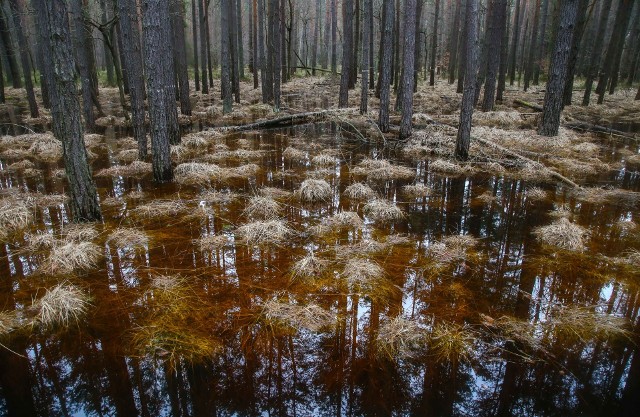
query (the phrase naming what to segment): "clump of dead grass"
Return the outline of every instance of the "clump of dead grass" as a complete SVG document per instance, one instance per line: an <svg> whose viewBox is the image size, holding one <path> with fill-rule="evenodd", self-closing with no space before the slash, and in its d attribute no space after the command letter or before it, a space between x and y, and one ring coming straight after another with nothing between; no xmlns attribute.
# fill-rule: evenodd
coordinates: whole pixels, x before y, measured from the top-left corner
<svg viewBox="0 0 640 417"><path fill-rule="evenodd" d="M298 162L302 162L306 161L307 157L307 156L306 152L300 150L293 147L287 147L283 152L283 157L286 159Z"/></svg>
<svg viewBox="0 0 640 417"><path fill-rule="evenodd" d="M277 200L285 200L291 197L291 192L280 188L274 187L263 187L257 190L260 196L269 198Z"/></svg>
<svg viewBox="0 0 640 417"><path fill-rule="evenodd" d="M110 234L108 240L112 242L119 247L144 248L148 245L149 239L145 232L141 230L130 228L119 228Z"/></svg>
<svg viewBox="0 0 640 417"><path fill-rule="evenodd" d="M531 200L534 201L541 201L546 199L547 197L547 192L541 188L537 187L530 187L526 192L527 197Z"/></svg>
<svg viewBox="0 0 640 417"><path fill-rule="evenodd" d="M333 229L358 229L364 226L364 222L356 212L348 211L342 211L326 219L324 223L329 227Z"/></svg>
<svg viewBox="0 0 640 417"><path fill-rule="evenodd" d="M429 166L431 170L435 172L448 174L455 175L467 174L473 171L472 167L464 166L442 159L437 159L430 162Z"/></svg>
<svg viewBox="0 0 640 417"><path fill-rule="evenodd" d="M255 196L251 198L243 211L243 215L248 218L255 219L273 219L279 217L282 211L282 207L280 203L268 197Z"/></svg>
<svg viewBox="0 0 640 417"><path fill-rule="evenodd" d="M364 206L363 210L366 215L373 220L378 222L385 223L396 221L404 218L404 214L398 206L386 200L377 198L370 201Z"/></svg>
<svg viewBox="0 0 640 417"><path fill-rule="evenodd" d="M34 140L29 148L29 152L36 158L42 161L51 162L57 162L62 156L62 144L52 134L48 133L47 134L43 134L38 138Z"/></svg>
<svg viewBox="0 0 640 417"><path fill-rule="evenodd" d="M4 239L9 235L28 226L32 223L34 217L32 209L28 203L22 199L10 197L0 200L0 239Z"/></svg>
<svg viewBox="0 0 640 417"><path fill-rule="evenodd" d="M185 185L206 185L214 181L221 179L223 175L223 169L218 166L219 165L204 163L191 162L187 163L179 164L174 171L174 179L178 184Z"/></svg>
<svg viewBox="0 0 640 417"><path fill-rule="evenodd" d="M300 188L296 191L296 195L304 202L314 203L331 200L332 195L332 190L330 185L325 180L311 179L307 179L302 182Z"/></svg>
<svg viewBox="0 0 640 417"><path fill-rule="evenodd" d="M199 238L195 242L201 251L206 252L210 252L217 251L222 249L230 243L229 236L222 234L220 235L210 235Z"/></svg>
<svg viewBox="0 0 640 417"><path fill-rule="evenodd" d="M433 328L430 339L430 350L439 360L451 362L468 361L471 357L473 353L473 346L477 338L468 326L445 322L437 325Z"/></svg>
<svg viewBox="0 0 640 417"><path fill-rule="evenodd" d="M281 324L296 330L305 329L315 332L319 332L333 326L336 321L335 316L330 312L315 304L300 305L282 302L273 299L266 302L263 306L262 314L268 322L276 325Z"/></svg>
<svg viewBox="0 0 640 417"><path fill-rule="evenodd" d="M327 269L330 263L326 260L320 259L312 253L295 262L291 270L292 280L319 278Z"/></svg>
<svg viewBox="0 0 640 417"><path fill-rule="evenodd" d="M436 262L444 264L466 260L470 255L469 251L478 243L477 239L469 235L451 235L444 237L441 241L437 241L431 244L427 249L428 255L433 258Z"/></svg>
<svg viewBox="0 0 640 417"><path fill-rule="evenodd" d="M494 203L496 200L496 198L491 191L487 191L476 197L476 199L484 204L488 205Z"/></svg>
<svg viewBox="0 0 640 417"><path fill-rule="evenodd" d="M550 225L538 227L534 231L534 233L541 242L548 245L555 246L562 249L573 251L583 251L585 248L585 244L584 240L588 233L586 229L576 224L572 223L567 218L562 218Z"/></svg>
<svg viewBox="0 0 640 417"><path fill-rule="evenodd" d="M363 183L358 182L347 186L343 194L347 197L353 200L360 201L365 201L375 197L376 195L375 191L367 185Z"/></svg>
<svg viewBox="0 0 640 417"><path fill-rule="evenodd" d="M424 329L415 320L411 320L398 316L383 324L380 328L376 338L376 342L379 352L390 358L400 357L403 358L411 357L415 351L421 348L426 342L427 335Z"/></svg>
<svg viewBox="0 0 640 417"><path fill-rule="evenodd" d="M312 158L312 164L319 167L335 167L339 162L337 158L331 155L325 154L324 153L316 156Z"/></svg>
<svg viewBox="0 0 640 417"><path fill-rule="evenodd" d="M75 242L79 243L87 241L91 241L98 237L99 233L93 224L70 224L66 225L63 231L63 235L66 241L71 242Z"/></svg>
<svg viewBox="0 0 640 417"><path fill-rule="evenodd" d="M352 169L352 173L356 175L365 175L368 180L380 181L399 180L406 180L415 178L416 173L414 169L408 167L391 164L388 160L383 160L365 159Z"/></svg>
<svg viewBox="0 0 640 417"><path fill-rule="evenodd" d="M432 194L433 190L429 187L423 184L414 184L410 185L402 186L402 193L407 197L413 199L424 198L428 197Z"/></svg>
<svg viewBox="0 0 640 417"><path fill-rule="evenodd" d="M97 177L121 176L128 177L140 177L144 176L153 172L152 164L143 161L135 160L127 165L118 165L103 169L96 173Z"/></svg>
<svg viewBox="0 0 640 417"><path fill-rule="evenodd" d="M134 211L139 216L148 218L157 217L175 216L187 210L186 204L180 200L156 200L146 204L140 205L135 208Z"/></svg>
<svg viewBox="0 0 640 417"><path fill-rule="evenodd" d="M7 171L14 172L18 172L23 171L29 169L33 169L35 168L35 164L29 160L27 159L21 161L13 163L7 166Z"/></svg>
<svg viewBox="0 0 640 417"><path fill-rule="evenodd" d="M38 312L35 322L42 327L49 328L60 326L67 327L71 324L76 323L85 315L90 305L90 298L86 293L76 286L67 283L63 283L45 291L44 295L33 303Z"/></svg>
<svg viewBox="0 0 640 417"><path fill-rule="evenodd" d="M236 231L246 244L259 246L268 245L281 245L294 234L294 230L289 227L285 221L279 220L270 220L266 221L258 221L245 224L237 228Z"/></svg>
<svg viewBox="0 0 640 417"><path fill-rule="evenodd" d="M53 275L59 274L64 275L79 271L87 270L95 267L98 261L103 255L100 247L93 243L86 241L78 241L63 241L55 245L42 267L42 272Z"/></svg>
<svg viewBox="0 0 640 417"><path fill-rule="evenodd" d="M570 306L556 306L551 319L548 324L557 332L562 336L571 339L577 339L583 341L590 341L594 339L606 340L607 339L621 337L630 337L629 322L626 318L604 313L598 311L599 307L607 308L604 306L582 306L572 305Z"/></svg>
<svg viewBox="0 0 640 417"><path fill-rule="evenodd" d="M380 299L387 299L397 291L397 288L389 281L385 279L385 274L383 268L374 261L362 258L352 257L346 261L341 275L345 278L351 292L365 294L373 298Z"/></svg>
<svg viewBox="0 0 640 417"><path fill-rule="evenodd" d="M198 199L205 202L213 204L226 204L230 203L240 197L238 195L232 192L228 191L219 191L208 189L203 191L198 195Z"/></svg>

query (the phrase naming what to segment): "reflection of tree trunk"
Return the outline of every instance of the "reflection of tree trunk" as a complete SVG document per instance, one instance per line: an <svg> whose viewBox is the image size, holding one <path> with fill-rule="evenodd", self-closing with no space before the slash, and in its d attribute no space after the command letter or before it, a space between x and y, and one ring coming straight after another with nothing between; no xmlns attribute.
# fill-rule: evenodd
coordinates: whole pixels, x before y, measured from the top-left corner
<svg viewBox="0 0 640 417"><path fill-rule="evenodd" d="M619 415L627 417L635 416L640 408L640 352L636 349L629 369L625 386L622 394L621 403L621 407ZM640 337L637 336L640 334L640 320L635 324L636 345L640 344Z"/></svg>
<svg viewBox="0 0 640 417"><path fill-rule="evenodd" d="M169 398L169 402L171 409L171 415L177 417L183 416L183 413L181 409L180 404L178 390L178 385L176 379L176 369L172 367L165 363L164 368L167 390Z"/></svg>
<svg viewBox="0 0 640 417"><path fill-rule="evenodd" d="M5 403L7 415L16 417L27 416L31 417L38 415L35 408L33 396L31 389L31 376L29 368L29 361L27 358L26 346L16 346L16 344L10 344L9 347L13 352L3 347L0 348L0 385ZM22 356L16 356L17 353Z"/></svg>

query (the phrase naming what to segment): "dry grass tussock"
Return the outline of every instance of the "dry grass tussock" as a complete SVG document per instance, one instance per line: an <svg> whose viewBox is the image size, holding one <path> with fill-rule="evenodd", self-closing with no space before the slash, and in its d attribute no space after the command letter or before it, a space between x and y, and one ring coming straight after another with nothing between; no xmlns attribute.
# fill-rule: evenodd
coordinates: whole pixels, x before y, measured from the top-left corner
<svg viewBox="0 0 640 417"><path fill-rule="evenodd" d="M7 166L7 171L14 172L20 172L26 170L33 169L35 168L35 164L29 160L27 159L26 159L21 161L13 163Z"/></svg>
<svg viewBox="0 0 640 417"><path fill-rule="evenodd" d="M121 176L126 177L140 177L144 176L153 172L152 164L142 161L135 160L127 165L118 165L103 169L96 173L97 177Z"/></svg>
<svg viewBox="0 0 640 417"><path fill-rule="evenodd" d="M576 224L572 223L567 218L561 218L550 225L535 228L534 233L541 242L545 244L558 247L558 248L573 251L583 251L585 248L585 239L588 233L586 229Z"/></svg>
<svg viewBox="0 0 640 417"><path fill-rule="evenodd" d="M307 157L307 153L303 151L292 147L287 147L284 151L282 156L286 159L297 162L302 162L306 161Z"/></svg>
<svg viewBox="0 0 640 417"><path fill-rule="evenodd" d="M223 248L230 244L230 238L226 235L222 234L220 235L210 235L202 237L196 240L195 242L200 250L204 252L210 252L217 251Z"/></svg>
<svg viewBox="0 0 640 417"><path fill-rule="evenodd" d="M324 153L316 156L312 158L312 161L311 161L314 166L323 167L335 167L339 162L339 160L335 157L331 155L325 154Z"/></svg>
<svg viewBox="0 0 640 417"><path fill-rule="evenodd" d="M330 312L315 304L300 305L282 302L273 299L268 301L263 305L262 314L270 325L283 325L296 330L307 329L314 332L318 332L331 327L336 324L336 317Z"/></svg>
<svg viewBox="0 0 640 417"><path fill-rule="evenodd" d="M437 159L430 162L429 167L432 171L440 173L450 174L454 175L469 174L475 170L470 166L465 166L452 162L442 159Z"/></svg>
<svg viewBox="0 0 640 417"><path fill-rule="evenodd" d="M476 199L486 205L492 204L492 203L496 202L496 198L491 191L487 191L476 197Z"/></svg>
<svg viewBox="0 0 640 417"><path fill-rule="evenodd" d="M133 210L135 214L147 218L158 217L175 216L187 210L188 208L184 202L180 200L156 200L149 203L140 205Z"/></svg>
<svg viewBox="0 0 640 417"><path fill-rule="evenodd" d="M595 187L592 188L585 187L575 190L572 193L575 198L580 201L595 204L608 203L626 207L635 207L640 201L640 193L622 189L607 189Z"/></svg>
<svg viewBox="0 0 640 417"><path fill-rule="evenodd" d="M541 188L537 187L532 187L528 189L527 188L526 194L528 198L529 199L533 201L541 201L546 199L547 197L547 192Z"/></svg>
<svg viewBox="0 0 640 417"><path fill-rule="evenodd" d="M78 242L76 241L62 241L56 243L41 268L41 272L53 275L57 274L64 275L79 271L87 270L95 267L98 261L103 255L101 248L97 245L93 243L85 241Z"/></svg>
<svg viewBox="0 0 640 417"><path fill-rule="evenodd" d="M357 182L347 186L343 194L347 197L353 200L360 201L365 201L375 197L376 193L372 188L367 185L363 183Z"/></svg>
<svg viewBox="0 0 640 417"><path fill-rule="evenodd" d="M119 247L144 248L149 245L149 239L145 232L141 230L130 228L119 228L112 232L109 236L108 241L112 242Z"/></svg>
<svg viewBox="0 0 640 417"><path fill-rule="evenodd" d="M280 188L274 187L263 187L257 190L260 196L269 198L277 200L285 200L290 198L292 194L291 192Z"/></svg>
<svg viewBox="0 0 640 417"><path fill-rule="evenodd" d="M348 211L342 211L325 219L324 224L333 229L358 229L364 226L364 222L356 212Z"/></svg>
<svg viewBox="0 0 640 417"><path fill-rule="evenodd" d="M99 236L99 232L98 232L93 224L70 224L66 225L62 232L64 237L65 241L71 242L75 242L79 243L87 241L91 241L95 239Z"/></svg>
<svg viewBox="0 0 640 417"><path fill-rule="evenodd" d="M55 162L62 158L63 151L61 142L54 138L53 135L47 134L43 134L40 138L34 140L29 149L29 151L36 159L47 162Z"/></svg>
<svg viewBox="0 0 640 417"><path fill-rule="evenodd" d="M630 337L629 322L626 318L613 315L598 311L600 307L606 308L606 306L556 306L553 310L552 317L547 324L563 337L585 341L590 341L594 339L604 340L619 337Z"/></svg>
<svg viewBox="0 0 640 417"><path fill-rule="evenodd" d="M516 129L521 127L523 120L523 116L517 111L492 111L490 112L475 112L474 117L474 124L478 126L484 126L497 127L507 129Z"/></svg>
<svg viewBox="0 0 640 417"><path fill-rule="evenodd" d="M190 162L188 163L179 164L174 171L174 178L176 182L182 185L206 185L214 181L220 180L223 176L223 169L217 165L205 163Z"/></svg>
<svg viewBox="0 0 640 417"><path fill-rule="evenodd" d="M323 275L329 266L329 261L319 258L312 253L295 262L290 272L291 272L292 280L309 279L317 278Z"/></svg>
<svg viewBox="0 0 640 417"><path fill-rule="evenodd" d="M400 357L403 358L411 357L414 352L424 346L427 338L426 330L419 325L417 321L408 319L398 316L383 324L380 328L376 339L376 343L380 352L390 358Z"/></svg>
<svg viewBox="0 0 640 417"><path fill-rule="evenodd" d="M414 199L429 197L433 192L431 188L423 184L414 184L410 185L402 186L402 192L406 197Z"/></svg>
<svg viewBox="0 0 640 417"><path fill-rule="evenodd" d="M314 203L331 200L332 195L332 190L330 185L325 180L311 179L305 179L302 183L296 193L300 200L304 202Z"/></svg>
<svg viewBox="0 0 640 417"><path fill-rule="evenodd" d="M46 290L45 294L38 300L34 301L33 306L39 311L35 319L35 323L46 328L50 328L59 326L66 327L73 323L77 323L86 313L90 305L90 297L83 291L77 287L67 283L62 283L50 289Z"/></svg>
<svg viewBox="0 0 640 417"><path fill-rule="evenodd" d="M219 191L208 189L203 191L198 195L198 199L208 203L217 205L222 204L226 204L230 203L239 198L238 194L228 191Z"/></svg>
<svg viewBox="0 0 640 417"><path fill-rule="evenodd" d="M279 220L270 220L266 221L258 221L242 225L236 229L237 234L241 237L246 244L259 246L266 245L279 245L283 244L294 234L294 230L289 227L285 221Z"/></svg>
<svg viewBox="0 0 640 417"><path fill-rule="evenodd" d="M404 218L404 214L400 208L393 203L383 199L376 198L370 201L364 206L363 210L366 216L377 222L385 223L400 220Z"/></svg>
<svg viewBox="0 0 640 417"><path fill-rule="evenodd" d="M268 197L255 196L250 198L243 212L244 216L251 219L273 219L278 218L282 211L282 207L280 203Z"/></svg>
<svg viewBox="0 0 640 417"><path fill-rule="evenodd" d="M433 329L429 342L430 352L436 356L439 360L451 362L456 361L468 361L471 357L473 353L473 346L477 338L468 326L450 323L445 323L437 324Z"/></svg>
<svg viewBox="0 0 640 417"><path fill-rule="evenodd" d="M387 300L399 290L393 283L385 278L385 274L383 268L375 262L367 259L352 257L345 262L341 276L345 278L349 289L351 292L363 294L375 299Z"/></svg>
<svg viewBox="0 0 640 417"><path fill-rule="evenodd" d="M138 150L136 149L126 149L119 151L115 156L116 159L121 162L127 164L132 162L138 159Z"/></svg>
<svg viewBox="0 0 640 417"><path fill-rule="evenodd" d="M441 241L437 241L431 244L427 249L427 254L437 262L444 264L455 262L463 261L469 258L471 249L477 245L478 240L472 236L468 235L451 235L443 238Z"/></svg>
<svg viewBox="0 0 640 417"><path fill-rule="evenodd" d="M386 160L381 160L365 159L352 169L352 174L366 176L368 180L383 181L404 179L406 180L415 178L416 173L414 169L407 167L395 165Z"/></svg>
<svg viewBox="0 0 640 417"><path fill-rule="evenodd" d="M8 236L17 231L25 228L31 224L34 218L32 204L17 196L10 196L0 200L0 239L6 239Z"/></svg>

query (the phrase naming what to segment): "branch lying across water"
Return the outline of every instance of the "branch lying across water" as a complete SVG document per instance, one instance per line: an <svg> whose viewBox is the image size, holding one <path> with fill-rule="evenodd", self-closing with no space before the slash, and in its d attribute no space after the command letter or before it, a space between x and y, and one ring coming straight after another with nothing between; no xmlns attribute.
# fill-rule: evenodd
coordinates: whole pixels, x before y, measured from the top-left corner
<svg viewBox="0 0 640 417"><path fill-rule="evenodd" d="M325 110L321 111L292 114L273 119L263 120L246 124L234 126L226 126L212 129L223 132L236 132L262 129L287 127L302 124L313 123L326 120L329 116L353 112L353 109L337 109L335 110Z"/></svg>

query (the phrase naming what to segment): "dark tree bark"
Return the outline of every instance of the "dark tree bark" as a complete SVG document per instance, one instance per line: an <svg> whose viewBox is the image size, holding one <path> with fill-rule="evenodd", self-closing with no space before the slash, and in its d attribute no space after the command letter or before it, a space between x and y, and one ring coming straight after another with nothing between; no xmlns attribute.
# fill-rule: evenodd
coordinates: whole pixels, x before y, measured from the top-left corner
<svg viewBox="0 0 640 417"><path fill-rule="evenodd" d="M112 56L109 49L103 39L103 58L104 58L107 75L107 84L112 87L115 86L115 77L113 57ZM102 25L106 23L110 20L110 15L106 0L100 0L101 18Z"/></svg>
<svg viewBox="0 0 640 417"><path fill-rule="evenodd" d="M259 85L258 70L261 66L258 61L258 39L257 14L257 0L252 0L252 11L251 18L253 30L252 37L252 45L253 45L251 53L252 54L253 70L253 75L254 89L257 89Z"/></svg>
<svg viewBox="0 0 640 417"><path fill-rule="evenodd" d="M265 51L265 34L264 30L265 14L265 0L258 0L258 44L261 73L262 93L262 99L263 103L267 103L272 100L273 94L272 66L270 58L267 62Z"/></svg>
<svg viewBox="0 0 640 417"><path fill-rule="evenodd" d="M516 71L517 53L517 48L519 43L520 27L520 18L521 0L516 0L516 5L513 19L514 23L512 40L510 56L509 57L510 65L509 69L510 85L514 85Z"/></svg>
<svg viewBox="0 0 640 417"><path fill-rule="evenodd" d="M143 67L141 46L139 28L139 18L135 1L129 0L117 0L117 4L119 17L118 23L122 42L123 66L129 76L132 123L134 137L138 145L138 158L143 161L147 156L147 142L145 125L144 84Z"/></svg>
<svg viewBox="0 0 640 417"><path fill-rule="evenodd" d="M62 142L66 175L69 187L71 209L74 222L93 221L101 219L101 213L95 186L87 159L82 122L80 118L80 108L75 81L74 58L72 48L72 40L70 35L66 1L62 0L37 0L40 8L44 9L44 15L46 22L47 41L45 47L52 62L53 78L49 81L52 110L52 125L55 137Z"/></svg>
<svg viewBox="0 0 640 417"><path fill-rule="evenodd" d="M524 91L528 90L531 80L533 76L534 68L536 65L538 35L538 31L540 8L540 0L536 0L534 7L534 17L532 29L532 33L530 45L528 58L525 66L524 77Z"/></svg>
<svg viewBox="0 0 640 417"><path fill-rule="evenodd" d="M586 75L585 86L585 91L583 96L582 105L587 106L590 102L590 97L595 77L597 77L600 69L601 57L605 39L605 36L609 14L612 4L612 0L604 0L600 14L600 17L596 33L596 38L594 42L591 54L590 64Z"/></svg>
<svg viewBox="0 0 640 417"><path fill-rule="evenodd" d="M461 20L462 11L461 10L461 0L456 3L456 9L455 14L454 21L452 25L449 40L449 56L448 79L449 85L454 83L456 74L455 73L457 66L458 50L459 28L459 24Z"/></svg>
<svg viewBox="0 0 640 417"><path fill-rule="evenodd" d="M503 42L505 33L507 0L492 0L493 4L492 9L493 9L492 18L489 23L488 32L489 30L488 58L486 78L482 108L483 111L492 111L495 103L497 77L499 72L502 54L497 52L503 50Z"/></svg>
<svg viewBox="0 0 640 417"><path fill-rule="evenodd" d="M437 49L438 33L438 29L440 5L440 0L435 0L435 7L434 26L432 36L431 52L430 75L430 80L429 82L431 86L435 86L436 62Z"/></svg>
<svg viewBox="0 0 640 417"><path fill-rule="evenodd" d="M349 84L349 89L355 88L355 84L357 79L358 68L359 62L359 49L360 23L360 0L354 0L353 3L354 9L353 20L353 24L348 26L343 26L343 32L347 30L348 27L350 31L353 31L353 41L351 51L352 55L351 60Z"/></svg>
<svg viewBox="0 0 640 417"><path fill-rule="evenodd" d="M231 76L232 88L236 103L240 102L239 64L238 47L238 32L237 25L238 27L237 15L236 0L231 0L228 6L229 20L228 32L221 32L222 37L230 37L230 48L229 48L231 60Z"/></svg>
<svg viewBox="0 0 640 417"><path fill-rule="evenodd" d="M282 52L282 45L280 37L281 35L281 16L279 4L279 0L271 0L270 15L271 15L272 31L273 62L273 96L274 106L277 112L280 108L281 88Z"/></svg>
<svg viewBox="0 0 640 417"><path fill-rule="evenodd" d="M239 76L241 79L245 77L244 68L244 50L243 43L242 20L242 0L235 0L236 1L237 29L237 34L238 54L238 58Z"/></svg>
<svg viewBox="0 0 640 417"><path fill-rule="evenodd" d="M394 18L394 6L392 1L386 1L383 6L383 18L384 26L382 29L381 52L381 57L380 80L378 84L380 89L380 101L379 118L378 123L381 131L385 133L389 131L389 116L390 94L391 68L392 51L391 50L392 34Z"/></svg>
<svg viewBox="0 0 640 417"><path fill-rule="evenodd" d="M28 42L24 30L24 26L22 20L22 16L23 12L21 4L16 0L10 0L9 3L12 13L15 31L17 36L18 44L20 51L21 64L24 77L24 84L27 95L31 118L35 118L39 117L38 105L37 104L33 87L33 82L31 76L31 65L29 57Z"/></svg>
<svg viewBox="0 0 640 417"><path fill-rule="evenodd" d="M169 118L171 113L167 96L175 100L175 91L173 87L173 73L169 64L172 59L171 49L166 47L170 41L166 28L170 27L168 2L161 0L142 0L142 17L144 48L144 63L146 79L153 155L152 159L154 178L157 182L172 181L173 174L170 156L170 133Z"/></svg>
<svg viewBox="0 0 640 417"><path fill-rule="evenodd" d="M185 115L191 115L190 91L187 60L186 49L186 39L184 27L184 4L182 0L170 0L170 7L171 19L170 19L172 35L173 56L177 78L181 113Z"/></svg>
<svg viewBox="0 0 640 417"><path fill-rule="evenodd" d="M236 0L221 0L221 24L220 28L223 35L221 41L221 89L223 104L223 113L228 113L232 111L232 95L231 74L232 62L231 64L230 41L230 36L226 36L223 34L229 34L229 24L231 16L231 6L230 2Z"/></svg>
<svg viewBox="0 0 640 417"><path fill-rule="evenodd" d="M211 39L211 32L209 28L209 0L205 0L205 7L204 11L205 15L204 18L204 25L206 36L206 47L205 45L206 53L206 64L208 76L208 85L210 89L213 88L213 72L214 60L212 56ZM216 68L219 64L215 63Z"/></svg>
<svg viewBox="0 0 640 417"><path fill-rule="evenodd" d="M6 99L5 94L4 75L4 71L2 63L2 59L0 59L0 103L5 103Z"/></svg>
<svg viewBox="0 0 640 417"><path fill-rule="evenodd" d="M333 74L337 74L337 42L338 44L337 35L337 7L336 0L331 0L331 29L332 33L331 56L331 70Z"/></svg>
<svg viewBox="0 0 640 417"><path fill-rule="evenodd" d="M577 11L580 0L563 0L560 5L558 21L559 23L556 35L555 45L549 72L549 78L547 85L542 115L538 130L538 134L545 136L556 136L558 133L562 108L564 87L565 86L569 56L574 29L577 17Z"/></svg>
<svg viewBox="0 0 640 417"><path fill-rule="evenodd" d="M370 5L373 0L364 0L363 9L364 18L362 42L362 64L361 87L361 91L360 114L366 114L368 110L369 77L369 66L370 42L369 42L371 35L369 23L370 17Z"/></svg>
<svg viewBox="0 0 640 417"><path fill-rule="evenodd" d="M404 49L401 44L402 39L400 33L400 11L401 9L400 4L400 0L396 0L395 6L395 10L393 36L392 48L393 52L393 68L391 74L391 83L393 84L394 92L398 91L399 80L400 76L400 51Z"/></svg>
<svg viewBox="0 0 640 417"><path fill-rule="evenodd" d="M596 92L598 95L598 105L603 103L608 84L611 79L618 70L624 41L632 12L634 0L621 0L615 18L613 30L604 60L602 70L599 77Z"/></svg>
<svg viewBox="0 0 640 417"><path fill-rule="evenodd" d="M542 18L540 31L539 33L538 48L538 52L536 64L534 67L533 76L533 84L538 86L539 82L539 76L541 71L542 61L546 55L547 47L547 40L546 33L547 29L548 13L549 0L542 0L542 9L541 14Z"/></svg>
<svg viewBox="0 0 640 417"><path fill-rule="evenodd" d="M402 89L402 113L399 137L402 140L411 136L412 130L413 100L414 79L415 75L414 69L415 59L416 24L417 12L417 4L416 0L405 0L404 29L404 49Z"/></svg>
<svg viewBox="0 0 640 417"><path fill-rule="evenodd" d="M311 59L312 75L315 76L316 74L317 61L318 50L318 46L320 27L321 8L321 4L320 0L316 0L315 7L314 31L313 35L312 54Z"/></svg>
<svg viewBox="0 0 640 417"><path fill-rule="evenodd" d="M416 12L414 39L414 82L412 91L417 93L418 77L420 68L421 50L421 41L420 41L423 3L423 0L417 0L416 5Z"/></svg>
<svg viewBox="0 0 640 417"><path fill-rule="evenodd" d="M70 9L72 21L71 27L74 45L74 49L76 53L76 64L80 77L82 89L82 103L84 119L87 130L91 132L95 131L95 116L93 110L91 77L89 66L89 58L87 55L87 47L85 43L88 39L85 35L85 29L82 2L81 0L70 0Z"/></svg>
<svg viewBox="0 0 640 417"><path fill-rule="evenodd" d="M352 63L351 61L353 56L352 52L353 44L353 31L351 28L351 23L353 19L353 0L345 0L343 3L343 28L349 28L343 32L343 50L342 59L341 78L339 96L339 107L343 108L348 106L348 95L350 76Z"/></svg>
<svg viewBox="0 0 640 417"><path fill-rule="evenodd" d="M589 10L589 4L590 0L580 0L580 3L578 7L578 15L576 24L574 30L568 64L567 76L563 96L563 105L571 105L572 101L574 80L579 51L581 42L587 22L591 14L591 10Z"/></svg>
<svg viewBox="0 0 640 417"><path fill-rule="evenodd" d="M194 73L195 85L196 91L200 91L200 80L198 52L198 24L196 4L196 0L191 0L192 27L193 57L194 55Z"/></svg>
<svg viewBox="0 0 640 417"><path fill-rule="evenodd" d="M291 64L293 57L292 39L294 39L293 33L294 25L294 16L293 3L289 0L289 26L286 25L286 0L281 0L280 3L279 13L280 27L281 57L281 83L287 82L289 80L289 76L291 72L289 68ZM287 44L287 33L289 41Z"/></svg>
<svg viewBox="0 0 640 417"><path fill-rule="evenodd" d="M208 25L206 24L205 5L206 0L196 0L198 4L198 15L200 46L201 70L201 90L203 94L209 94L209 82L207 74L208 48L206 38L207 40Z"/></svg>
<svg viewBox="0 0 640 417"><path fill-rule="evenodd" d="M330 0L324 0L325 8L325 24L323 34L323 43L321 58L321 65L322 69L327 69L329 65L329 52L330 48L331 26L331 13Z"/></svg>
<svg viewBox="0 0 640 417"><path fill-rule="evenodd" d="M45 55L49 52L46 48L48 34L45 30L47 24L44 12L44 8L40 7L34 7L36 19L36 29L38 40L38 50L40 69L40 76L41 92L44 108L51 109L49 86L49 80L53 80L53 70L50 58ZM4 80L0 74L0 82L2 83L2 87L4 90ZM2 102L4 102L4 98L2 98Z"/></svg>
<svg viewBox="0 0 640 417"><path fill-rule="evenodd" d="M10 82L12 82L13 88L22 88L22 83L20 69L18 64L11 34L9 26L5 16L4 9L0 6L0 34L6 54L7 59L9 66L9 71L6 75L10 75Z"/></svg>
<svg viewBox="0 0 640 417"><path fill-rule="evenodd" d="M467 38L466 27L465 23L458 38L458 45L457 49L458 53L457 64L457 86L456 93L463 93L464 85L463 85L466 68L466 49L465 47ZM463 3L461 7L461 11L460 22L466 22L466 3ZM466 2L466 0L461 0L461 2Z"/></svg>
<svg viewBox="0 0 640 417"><path fill-rule="evenodd" d="M369 78L369 88L374 89L374 42L374 13L373 1L369 1L369 20L365 24L369 25L369 31L370 35L369 40Z"/></svg>
<svg viewBox="0 0 640 417"><path fill-rule="evenodd" d="M457 159L467 160L469 155L470 139L473 107L475 96L477 65L477 28L478 0L467 0L465 17L466 48L466 63L463 94L460 121L457 137L455 154Z"/></svg>
<svg viewBox="0 0 640 417"><path fill-rule="evenodd" d="M506 13L505 26L504 36L502 40L502 46L500 52L500 62L498 74L498 80L496 94L496 102L501 102L504 100L503 96L506 86L506 80L508 63L509 37L509 32L510 30L509 25L510 17L509 19L510 12L510 8L507 3L506 9Z"/></svg>

